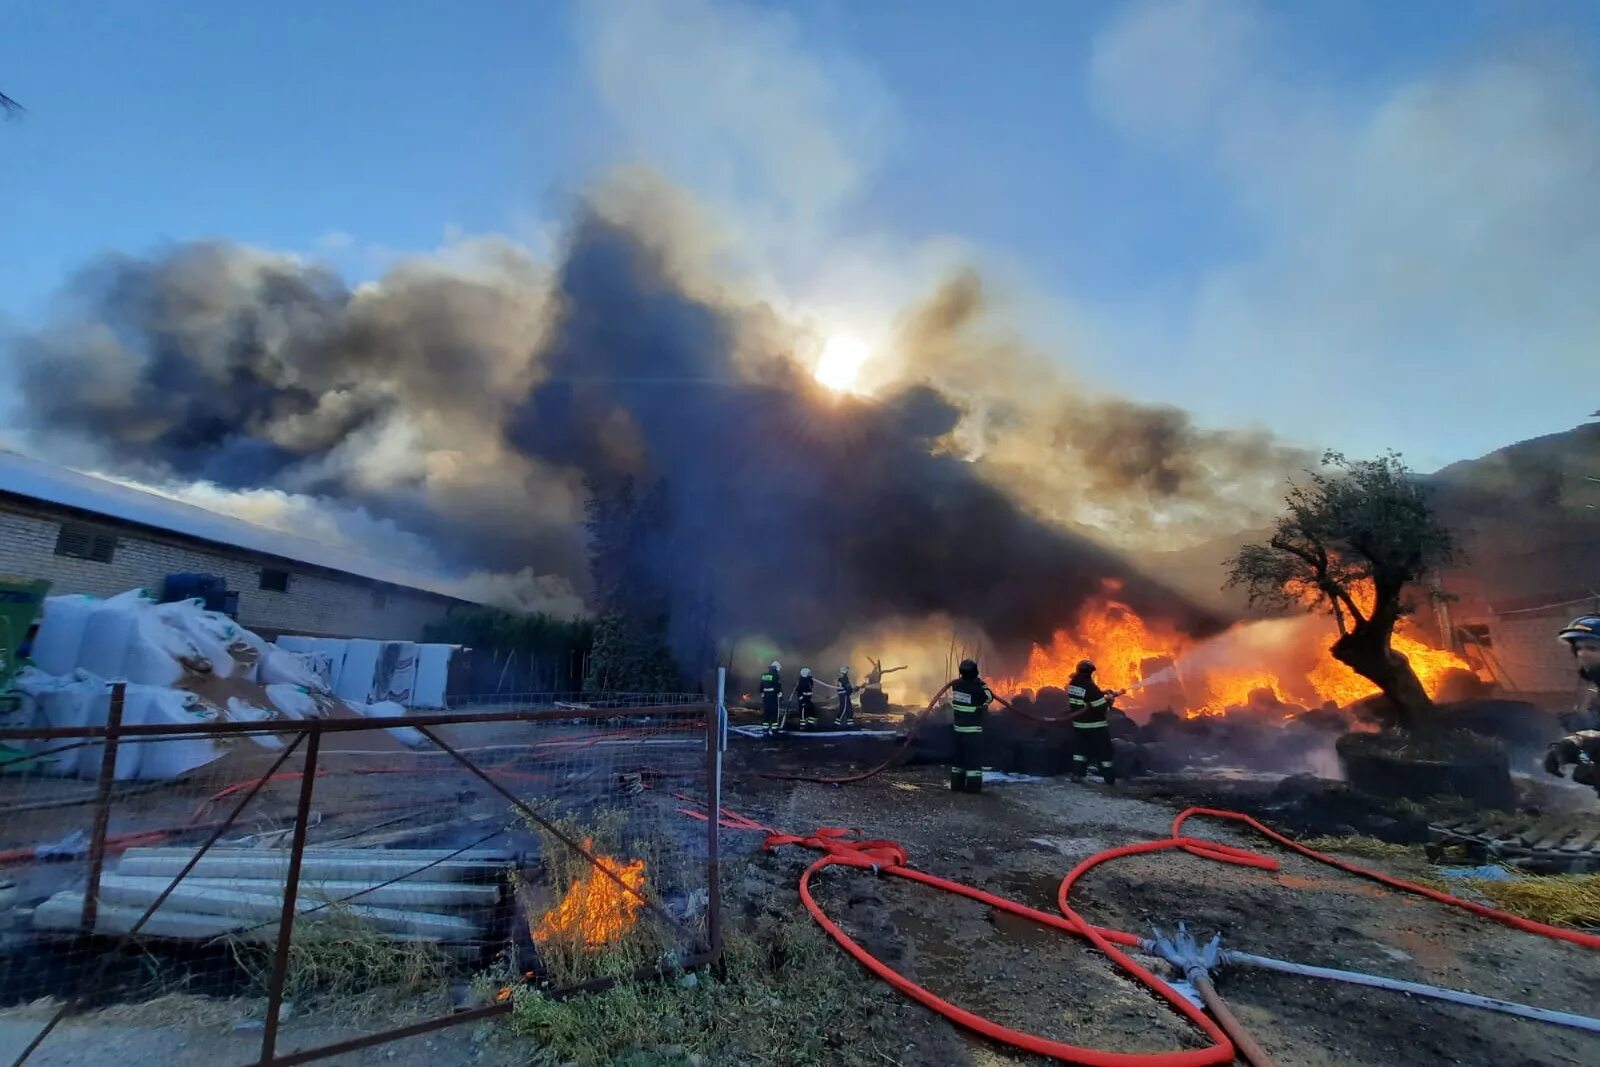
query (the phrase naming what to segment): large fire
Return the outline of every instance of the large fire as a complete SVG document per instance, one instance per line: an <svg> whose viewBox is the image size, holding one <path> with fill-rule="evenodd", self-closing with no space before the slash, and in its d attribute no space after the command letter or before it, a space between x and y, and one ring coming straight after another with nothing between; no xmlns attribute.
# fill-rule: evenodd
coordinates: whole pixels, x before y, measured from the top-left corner
<svg viewBox="0 0 1600 1067"><path fill-rule="evenodd" d="M642 859L621 863L613 858L601 855L596 857L617 879L592 866L584 878L571 885L558 905L544 915L531 935L535 943L559 939L577 941L591 949L614 942L633 925L643 904L642 893L646 883L646 864ZM593 843L585 841L585 850Z"/></svg>
<svg viewBox="0 0 1600 1067"><path fill-rule="evenodd" d="M1198 642L1163 623L1147 621L1116 597L1118 585L1108 582L1102 594L1085 604L1070 630L1057 631L1049 647L1035 646L1022 676L998 681L994 687L1003 694L1063 685L1080 659L1094 660L1100 685L1117 689L1144 684L1125 700L1129 705L1163 700L1162 686L1180 687L1188 716L1224 713L1228 708L1250 704L1254 693L1265 690L1280 703L1314 708L1330 701L1342 707L1379 692L1376 687L1333 658L1329 649L1337 633L1333 620L1313 615L1302 619L1244 623L1211 642ZM1455 652L1433 648L1410 633L1396 632L1391 646L1406 657L1429 694L1437 697L1450 671L1472 671L1472 667ZM1363 611L1370 609L1370 592L1357 589L1355 599Z"/></svg>

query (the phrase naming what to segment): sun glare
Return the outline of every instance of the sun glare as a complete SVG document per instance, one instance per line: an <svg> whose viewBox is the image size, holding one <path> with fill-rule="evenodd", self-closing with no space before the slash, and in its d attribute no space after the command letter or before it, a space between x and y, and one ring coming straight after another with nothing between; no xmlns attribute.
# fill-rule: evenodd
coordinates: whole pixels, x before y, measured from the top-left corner
<svg viewBox="0 0 1600 1067"><path fill-rule="evenodd" d="M838 334L829 338L823 349L814 371L815 378L826 387L839 391L849 390L855 385L861 369L870 353L866 344L858 338L847 334Z"/></svg>

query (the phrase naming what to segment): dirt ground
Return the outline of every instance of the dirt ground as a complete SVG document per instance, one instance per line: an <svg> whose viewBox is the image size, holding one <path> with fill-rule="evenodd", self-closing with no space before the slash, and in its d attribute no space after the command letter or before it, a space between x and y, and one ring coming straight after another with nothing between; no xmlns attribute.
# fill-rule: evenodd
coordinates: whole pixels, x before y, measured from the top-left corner
<svg viewBox="0 0 1600 1067"><path fill-rule="evenodd" d="M1117 860L1086 876L1073 901L1091 921L1140 934L1184 920L1201 937L1221 930L1226 946L1295 961L1356 969L1593 1015L1600 1000L1600 965L1582 948L1524 934L1339 873L1215 822L1201 822L1191 832L1272 854L1283 866L1275 873L1218 864L1177 853ZM725 803L769 827L804 833L838 825L903 844L913 865L1054 913L1058 881L1080 859L1111 845L1164 838L1184 791L1167 782L1109 789L1059 780L992 786L981 797L949 794L941 767L904 767L846 787L782 782L750 774L753 766L822 762L821 741L737 743L728 763ZM835 868L817 878L815 895L826 912L879 957L952 1002L1015 1028L1080 1045L1128 1053L1199 1047L1202 1035L1089 947L1073 938L901 879ZM1227 971L1218 984L1237 1014L1283 1067L1397 1063L1515 1065L1600 1064L1600 1036L1343 985L1260 972ZM71 1019L29 1061L47 1067L117 1061L212 1067L253 1059L261 1037L250 1002L175 997L143 1005L106 1008ZM837 976L872 1012L869 1054L847 1062L884 1062L909 1067L1045 1063L974 1038L896 994L843 957ZM807 921L795 887L816 852L794 847L764 853L761 834L728 829L723 836L725 917L735 930L756 930L777 916ZM466 1025L327 1062L421 1064L530 1062L530 1046L494 1028ZM287 1020L281 1046L291 1049L350 1037L369 1025L317 1015ZM0 1013L0 1059L13 1060L48 1011L26 1005ZM669 1057L627 1060L632 1065L694 1062ZM835 1049L866 1038L844 1033L830 1037ZM403 1010L382 1019L385 1026L405 1023Z"/></svg>
<svg viewBox="0 0 1600 1067"><path fill-rule="evenodd" d="M1588 1014L1600 1000L1600 968L1584 949L1522 933L1349 876L1212 822L1192 824L1201 835L1266 852L1283 863L1277 874L1215 863L1176 853L1117 860L1086 875L1073 896L1078 910L1101 925L1142 933L1184 920L1197 935L1222 931L1225 946L1295 961L1360 970ZM1194 1047L1201 1035L1081 942L914 883L835 868L822 876L817 896L824 909L865 945L944 998L1011 1026L1076 1044L1133 1052ZM915 866L1052 912L1061 876L1080 859L1107 846L1166 837L1174 807L1063 780L995 786L977 798L945 791L937 767L895 770L864 783L840 787L734 779L728 790L732 807L778 828L807 831L829 824L901 842ZM1493 1065L1600 1064L1600 1037L1390 993L1263 972L1230 971L1220 981L1223 994L1265 1047L1284 1067L1412 1062ZM1048 1062L987 1046L932 1020L916 1030L900 1062L909 1065ZM816 853L794 848L758 861L758 868L791 886Z"/></svg>

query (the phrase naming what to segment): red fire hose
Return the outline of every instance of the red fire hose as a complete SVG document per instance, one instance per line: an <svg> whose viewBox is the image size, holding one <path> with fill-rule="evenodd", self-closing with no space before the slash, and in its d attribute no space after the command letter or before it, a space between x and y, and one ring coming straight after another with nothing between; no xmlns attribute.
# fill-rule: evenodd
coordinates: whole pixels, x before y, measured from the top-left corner
<svg viewBox="0 0 1600 1067"><path fill-rule="evenodd" d="M1182 836L1184 822L1199 815L1241 822L1275 842L1318 862L1532 933L1592 948L1600 948L1600 937L1531 921L1388 876L1306 848L1242 813L1191 807L1174 818L1171 838L1116 847L1088 857L1069 872L1059 886L1057 900L1063 916L1052 915L966 885L909 868L905 849L890 840L855 840L843 829L823 828L808 836L770 832L765 846L800 845L825 853L802 873L798 888L803 904L817 923L863 966L907 996L968 1029L1018 1049L1092 1067L1195 1067L1232 1062L1238 1050L1247 1047L1252 1058L1265 1056L1229 1019L1240 1040L1237 1048L1224 1029L1116 946L1139 947L1143 941L1133 934L1094 926L1069 905L1070 890L1084 874L1103 863L1125 856L1179 850L1201 858L1266 870L1278 870L1276 859L1220 842ZM1213 1044L1201 1049L1152 1054L1119 1053L1081 1047L1014 1030L953 1005L881 962L826 916L810 892L811 877L831 864L861 868L906 879L972 899L1009 913L1086 939L1122 969L1154 992L1210 1038ZM719 821L735 829L765 830L761 825L725 808Z"/></svg>
<svg viewBox="0 0 1600 1067"><path fill-rule="evenodd" d="M825 852L802 873L798 892L807 911L851 956L897 990L965 1028L1021 1050L1092 1067L1204 1067L1233 1062L1235 1051L1232 1043L1217 1024L1070 911L1066 920L969 886L906 867L907 856L902 847L892 841L860 841L847 839L845 829L821 828L814 836L776 835L767 838L767 848L796 844ZM810 878L825 867L838 864L881 872L961 895L1017 916L1079 936L1087 936L1121 968L1153 990L1212 1040L1206 1048L1156 1054L1119 1053L1082 1047L1015 1030L953 1005L881 962L826 916L811 894ZM1118 936L1125 943L1138 944L1130 934Z"/></svg>
<svg viewBox="0 0 1600 1067"><path fill-rule="evenodd" d="M1172 834L1177 838L1183 825L1189 818L1198 816L1226 819L1244 824L1278 844L1309 858L1348 873L1375 881L1395 889L1422 896L1433 901L1455 907L1529 933L1569 942L1591 949L1600 949L1600 936L1579 931L1540 923L1346 862L1308 848L1273 830L1248 815L1225 810L1194 807L1181 812L1172 823ZM1073 875L1069 875L1057 897L1063 903Z"/></svg>

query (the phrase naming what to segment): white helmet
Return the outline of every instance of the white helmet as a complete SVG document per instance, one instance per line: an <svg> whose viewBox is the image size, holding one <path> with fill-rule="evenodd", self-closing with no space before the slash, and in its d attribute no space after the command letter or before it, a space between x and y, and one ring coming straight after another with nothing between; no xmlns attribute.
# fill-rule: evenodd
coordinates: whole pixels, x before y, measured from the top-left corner
<svg viewBox="0 0 1600 1067"><path fill-rule="evenodd" d="M840 675L848 675L850 669L848 665L840 667Z"/></svg>
<svg viewBox="0 0 1600 1067"><path fill-rule="evenodd" d="M805 678L811 677L811 669L808 667L804 667L799 670L800 677Z"/></svg>
<svg viewBox="0 0 1600 1067"><path fill-rule="evenodd" d="M782 669L778 660L775 659L771 662L770 667L774 671Z"/></svg>

